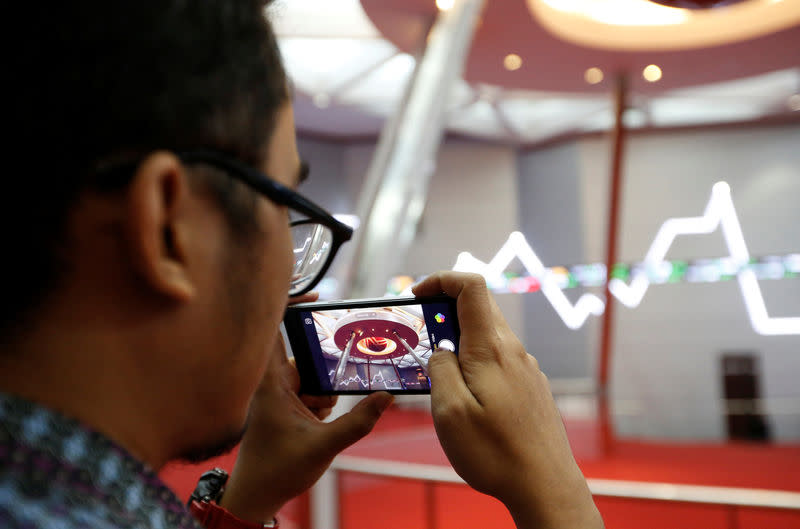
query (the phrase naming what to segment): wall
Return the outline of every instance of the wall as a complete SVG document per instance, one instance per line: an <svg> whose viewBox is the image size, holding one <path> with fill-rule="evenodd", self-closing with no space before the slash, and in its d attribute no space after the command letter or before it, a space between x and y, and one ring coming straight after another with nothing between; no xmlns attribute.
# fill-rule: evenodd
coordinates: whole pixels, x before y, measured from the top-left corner
<svg viewBox="0 0 800 529"><path fill-rule="evenodd" d="M770 424L777 439L800 438L800 387L794 379L800 371L800 336L766 337L753 332L736 282L652 286L637 309L617 309L611 385L616 425L621 435L694 439L719 439L725 436L719 357L724 352L754 352L760 359L762 374L762 396L766 398ZM668 217L702 215L715 181L727 180L752 256L800 252L800 149L800 129L797 125L737 130L631 135L626 148L619 256L621 262L641 261L661 224ZM546 265L603 262L610 140L598 138L578 141L520 155L520 207L523 230ZM540 294L526 295L527 342L551 376L577 376L593 373L599 333L596 318L578 332L566 329ZM800 316L800 279L760 282L771 316ZM711 235L678 237L667 256L672 259L727 256L721 233ZM568 291L573 302L581 291Z"/></svg>
<svg viewBox="0 0 800 529"><path fill-rule="evenodd" d="M770 425L777 439L800 439L800 386L794 380L800 372L800 336L764 337L752 331L736 282L652 286L638 309L617 308L612 371L613 410L619 434L626 436L716 440L725 437L718 357L724 352L751 351L759 356ZM442 146L413 253L405 257L405 271L414 277L452 266L459 252L466 250L485 262L491 259L513 230L521 230L546 266L601 262L605 259L607 186L609 165L609 138L590 138L517 154L512 148L450 139ZM800 252L800 149L800 128L795 125L721 131L669 132L630 136L626 147L619 261L641 261L661 223L669 217L701 215L713 184L720 180L728 181L752 256ZM601 320L592 315L580 330L568 330L541 293L497 296L501 308L529 351L535 355L550 378L594 377ZM302 190L335 212L352 213L375 145L368 143L341 145L303 139L300 153L312 162L312 177ZM800 279L760 282L771 316L800 316ZM725 256L722 236L717 232L711 235L678 238L667 257L676 259ZM586 291L602 294L600 289L565 291L573 302ZM347 266L351 256L346 245L335 266Z"/></svg>
<svg viewBox="0 0 800 529"><path fill-rule="evenodd" d="M604 211L589 212L588 218L581 199L583 193L585 173L582 165L581 144L570 142L547 149L519 156L519 172L520 230L545 266L570 265L603 261L602 253L592 251L602 239L586 227L597 227L596 232L604 232ZM599 327L594 317L577 331L567 328L542 293L522 294L525 311L525 343L529 351L536 356L543 371L551 378L571 378L592 377L594 370L594 338ZM589 290L575 289L565 292L572 303Z"/></svg>

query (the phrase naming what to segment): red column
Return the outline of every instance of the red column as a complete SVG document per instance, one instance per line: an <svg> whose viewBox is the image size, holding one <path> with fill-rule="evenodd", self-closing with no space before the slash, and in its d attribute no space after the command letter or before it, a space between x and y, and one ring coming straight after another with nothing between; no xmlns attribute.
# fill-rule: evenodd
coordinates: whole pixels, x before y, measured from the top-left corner
<svg viewBox="0 0 800 529"><path fill-rule="evenodd" d="M624 74L620 74L617 79L615 94L615 122L613 135L609 197L609 212L607 230L606 259L607 274L606 289L606 306L602 322L601 341L598 368L598 418L603 452L607 453L611 450L614 439L613 428L608 401L609 373L613 343L613 327L615 303L608 287L614 265L617 261L617 247L619 228L619 215L621 199L622 175L622 164L624 153L625 130L623 120L627 90L627 82Z"/></svg>

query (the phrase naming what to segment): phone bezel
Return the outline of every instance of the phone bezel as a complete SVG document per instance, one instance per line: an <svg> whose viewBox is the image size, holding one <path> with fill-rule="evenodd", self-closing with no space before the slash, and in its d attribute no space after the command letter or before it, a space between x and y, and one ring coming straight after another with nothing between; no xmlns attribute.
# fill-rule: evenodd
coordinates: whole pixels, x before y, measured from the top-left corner
<svg viewBox="0 0 800 529"><path fill-rule="evenodd" d="M460 328L457 317L457 305L455 299L445 295L438 296L382 298L377 298L350 300L340 300L328 302L311 302L288 306L284 318L284 325L290 349L295 359L295 364L300 375L301 387L301 393L313 395L360 395L383 391L400 395L430 394L430 389L351 390L327 390L319 387L317 376L308 342L305 336L305 328L300 316L301 312L321 310L330 310L350 308L364 308L415 305L429 303L446 303L455 319L452 324L455 334L460 340Z"/></svg>

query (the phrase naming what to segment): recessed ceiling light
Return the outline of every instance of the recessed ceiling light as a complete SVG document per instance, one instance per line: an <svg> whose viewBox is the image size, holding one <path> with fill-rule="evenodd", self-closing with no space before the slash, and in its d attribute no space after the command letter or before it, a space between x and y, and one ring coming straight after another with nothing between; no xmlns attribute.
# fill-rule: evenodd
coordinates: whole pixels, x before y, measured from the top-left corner
<svg viewBox="0 0 800 529"><path fill-rule="evenodd" d="M522 64L522 58L516 54L512 53L505 56L503 63L506 69L512 71L516 70L520 68Z"/></svg>
<svg viewBox="0 0 800 529"><path fill-rule="evenodd" d="M658 66L654 64L650 64L644 68L642 74L645 80L649 82L655 82L659 81L662 77L662 70Z"/></svg>
<svg viewBox="0 0 800 529"><path fill-rule="evenodd" d="M596 67L591 67L586 70L584 74L584 78L587 83L593 85L602 82L604 75L601 69Z"/></svg>
<svg viewBox="0 0 800 529"><path fill-rule="evenodd" d="M455 0L436 0L436 5L438 9L442 11L446 11L450 9L454 6Z"/></svg>
<svg viewBox="0 0 800 529"><path fill-rule="evenodd" d="M791 110L794 111L800 111L800 93L793 95L789 97L788 101L788 105Z"/></svg>

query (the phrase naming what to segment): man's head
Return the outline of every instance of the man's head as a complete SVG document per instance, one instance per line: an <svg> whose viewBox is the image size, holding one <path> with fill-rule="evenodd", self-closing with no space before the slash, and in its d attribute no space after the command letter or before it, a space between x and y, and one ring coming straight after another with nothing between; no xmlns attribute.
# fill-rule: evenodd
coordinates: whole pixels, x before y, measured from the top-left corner
<svg viewBox="0 0 800 529"><path fill-rule="evenodd" d="M22 21L37 28L12 61L11 70L22 87L10 110L13 135L0 224L9 257L2 260L2 275L7 282L0 314L0 336L9 365L37 362L43 374L59 367L63 385L108 392L109 406L129 415L129 423L142 427L158 407L155 428L163 429L173 455L226 440L242 428L248 401L266 366L266 350L275 340L288 289L291 253L286 208L267 200L211 165L182 163L176 152L200 149L219 151L261 170L288 187L296 184L299 166L285 74L262 1L210 2L150 0L125 4L93 1L18 8ZM45 396L33 378L25 393L43 400L58 400L58 387ZM91 423L102 410L77 411L67 395L63 407ZM119 425L108 428L115 437L135 436Z"/></svg>
<svg viewBox="0 0 800 529"><path fill-rule="evenodd" d="M52 289L68 259L58 255L67 213L89 182L103 182L102 169L124 162L137 161L155 149L216 148L257 166L266 161L264 149L274 127L278 110L287 102L286 78L273 35L263 16L263 1L211 2L160 1L156 0L121 4L97 1L72 2L43 7L17 7L21 21L35 28L13 53L10 71L21 87L10 108L14 149L10 153L15 172L5 177L4 237L23 258L18 261L3 260L4 276L16 278L2 305L1 327L7 331L19 324L20 314L38 303ZM121 188L126 183L123 175L106 186ZM218 194L230 202L233 191L224 189Z"/></svg>

